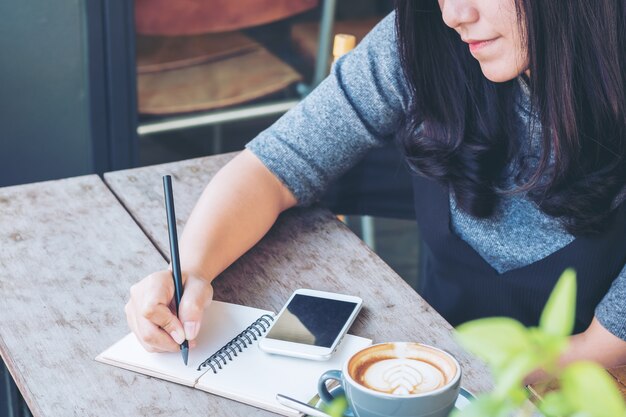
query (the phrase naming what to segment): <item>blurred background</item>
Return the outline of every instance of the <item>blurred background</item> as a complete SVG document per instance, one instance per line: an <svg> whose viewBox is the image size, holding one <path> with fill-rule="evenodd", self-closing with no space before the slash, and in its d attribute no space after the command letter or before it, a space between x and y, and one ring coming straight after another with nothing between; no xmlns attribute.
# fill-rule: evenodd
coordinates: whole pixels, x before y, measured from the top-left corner
<svg viewBox="0 0 626 417"><path fill-rule="evenodd" d="M2 0L0 10L0 187L136 167L242 150L244 145L302 99L329 73L334 33L354 34L357 42L394 7L392 0L134 0L66 0L60 3L40 0ZM343 212L346 223L403 278L416 287L418 274L418 233L410 215L385 213L359 204ZM400 162L394 150L384 150L360 164L332 194L354 189L372 176L365 171L382 164L396 171ZM19 417L30 415L2 362L0 366L0 416Z"/></svg>

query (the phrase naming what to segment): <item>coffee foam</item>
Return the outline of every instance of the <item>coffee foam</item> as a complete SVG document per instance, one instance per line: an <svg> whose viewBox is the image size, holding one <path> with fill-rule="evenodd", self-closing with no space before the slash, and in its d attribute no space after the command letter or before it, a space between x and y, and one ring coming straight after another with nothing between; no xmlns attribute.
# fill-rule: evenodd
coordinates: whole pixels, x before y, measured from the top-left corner
<svg viewBox="0 0 626 417"><path fill-rule="evenodd" d="M373 364L366 369L362 376L363 383L368 387L375 390L400 395L405 395L431 391L445 385L446 378L439 369L427 363L411 359L404 359L394 358L380 361Z"/></svg>
<svg viewBox="0 0 626 417"><path fill-rule="evenodd" d="M457 372L457 368L453 360L439 350L415 343L391 343L373 346L358 353L351 359L348 365L349 374L355 381L367 388L388 394L401 395L418 394L433 391L446 385L454 378Z"/></svg>

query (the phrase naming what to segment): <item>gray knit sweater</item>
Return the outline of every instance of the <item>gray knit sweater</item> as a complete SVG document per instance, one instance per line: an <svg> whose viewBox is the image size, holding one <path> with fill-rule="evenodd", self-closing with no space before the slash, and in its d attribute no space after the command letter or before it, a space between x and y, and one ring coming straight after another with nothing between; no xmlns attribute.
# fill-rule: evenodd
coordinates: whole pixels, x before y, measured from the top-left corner
<svg viewBox="0 0 626 417"><path fill-rule="evenodd" d="M316 201L332 181L358 162L368 150L381 146L393 140L403 121L409 105L409 93L399 60L398 45L392 12L354 50L337 61L329 77L302 102L246 145L294 194L300 205L307 205ZM488 218L476 218L458 208L454 198L450 196L450 208L453 230L500 273L531 264L562 248L574 239L556 220L540 211L536 205L522 194L514 194L502 198L494 215ZM626 341L626 265L596 309L595 314L602 325L615 335ZM539 152L540 132L537 116L530 113L528 88L520 77L516 113L519 117L517 124L522 153L535 156Z"/></svg>

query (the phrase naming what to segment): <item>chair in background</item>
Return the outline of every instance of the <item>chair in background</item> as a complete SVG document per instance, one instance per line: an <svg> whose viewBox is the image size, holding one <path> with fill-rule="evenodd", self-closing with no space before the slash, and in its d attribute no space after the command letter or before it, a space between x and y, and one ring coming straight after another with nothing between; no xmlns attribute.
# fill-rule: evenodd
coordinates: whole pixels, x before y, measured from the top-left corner
<svg viewBox="0 0 626 417"><path fill-rule="evenodd" d="M299 73L252 39L239 32L233 32L187 37L161 37L139 38L137 44L138 76L137 80L139 113L143 114L163 115L212 110L245 103L280 91L302 80Z"/></svg>
<svg viewBox="0 0 626 417"><path fill-rule="evenodd" d="M159 119L140 124L138 130L139 136L204 125L214 125L217 134L221 123L282 113L297 104L301 96L290 99L280 99L267 103L258 103L257 99L282 91L303 81L301 75L263 46L240 31L255 26L285 19L317 7L319 0L183 0L179 1L161 0L136 0L135 7L136 15L139 113L145 115L158 115ZM322 24L329 29L320 33L320 46L329 50L330 35L336 0L324 0Z"/></svg>
<svg viewBox="0 0 626 417"><path fill-rule="evenodd" d="M135 20L137 32L146 35L159 35L170 36L193 35L207 33L226 32L268 23L295 15L311 9L317 6L318 0L176 0L135 0Z"/></svg>

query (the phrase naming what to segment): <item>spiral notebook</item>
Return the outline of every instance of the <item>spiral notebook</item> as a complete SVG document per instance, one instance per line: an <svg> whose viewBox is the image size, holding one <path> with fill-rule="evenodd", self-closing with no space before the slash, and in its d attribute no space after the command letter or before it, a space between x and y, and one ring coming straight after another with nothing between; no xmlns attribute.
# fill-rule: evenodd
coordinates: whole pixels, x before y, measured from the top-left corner
<svg viewBox="0 0 626 417"><path fill-rule="evenodd" d="M342 365L351 354L371 344L371 340L347 334L330 360L321 362L268 354L259 349L257 341L265 332L274 319L274 313L254 308L228 303L213 301L205 311L201 331L197 339L197 347L189 351L189 366L185 367L179 353L150 353L144 350L132 332L99 355L96 360L100 362L192 387L287 416L297 416L301 414L283 406L276 401L275 396L279 393L307 402L316 394L317 380L322 373L330 369L341 369Z"/></svg>

